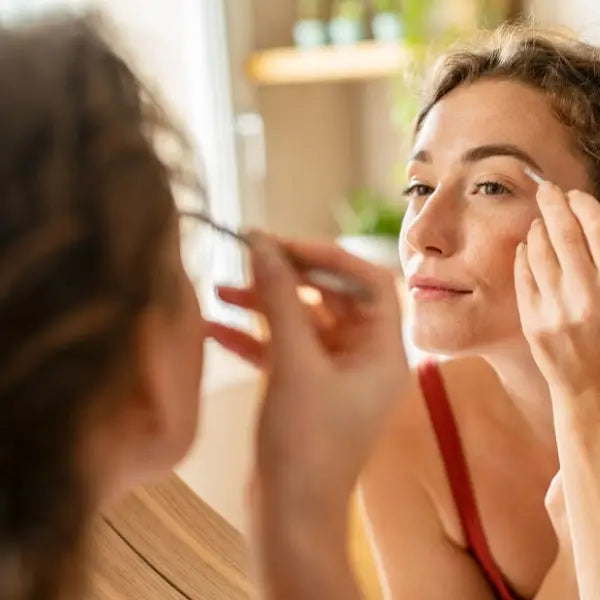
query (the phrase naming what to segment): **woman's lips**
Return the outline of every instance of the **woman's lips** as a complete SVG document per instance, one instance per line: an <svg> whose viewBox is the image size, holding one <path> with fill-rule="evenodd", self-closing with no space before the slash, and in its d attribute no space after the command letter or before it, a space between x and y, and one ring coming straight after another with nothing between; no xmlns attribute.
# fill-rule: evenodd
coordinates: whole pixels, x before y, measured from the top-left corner
<svg viewBox="0 0 600 600"><path fill-rule="evenodd" d="M410 278L408 284L411 295L414 299L421 300L429 300L433 301L440 300L455 299L472 293L472 290L466 288L462 285L458 283L431 278L414 276Z"/></svg>

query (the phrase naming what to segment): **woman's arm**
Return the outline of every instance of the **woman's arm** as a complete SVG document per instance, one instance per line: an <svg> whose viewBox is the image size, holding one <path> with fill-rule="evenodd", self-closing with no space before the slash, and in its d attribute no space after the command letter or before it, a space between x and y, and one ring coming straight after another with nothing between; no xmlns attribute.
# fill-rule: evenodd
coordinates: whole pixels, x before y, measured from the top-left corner
<svg viewBox="0 0 600 600"><path fill-rule="evenodd" d="M252 535L256 574L259 581L260 598L267 600L283 599L290 600L327 599L338 600L360 600L362 596L351 568L347 550L347 507L343 505L335 507L327 498L328 506L320 500L318 510L308 509L293 490L287 489L284 481L274 489L271 481L268 485L258 486L252 502L253 531Z"/></svg>
<svg viewBox="0 0 600 600"><path fill-rule="evenodd" d="M553 404L554 420L561 467L568 525L558 538L564 547L572 546L581 600L597 600L600 595L600 430L600 203L590 195L576 191L565 194L555 186L546 182L538 190L537 199L543 219L533 224L526 245L518 248L515 266L515 281L523 328L537 364L548 383Z"/></svg>
<svg viewBox="0 0 600 600"><path fill-rule="evenodd" d="M577 396L568 394L563 391L552 392L556 433L557 437L562 477L562 490L566 507L566 529L572 546L571 552L577 574L581 600L600 599L600 388L595 392L591 390Z"/></svg>
<svg viewBox="0 0 600 600"><path fill-rule="evenodd" d="M238 304L255 307L266 316L271 334L268 344L217 326L213 334L234 351L236 346L254 357L262 357L269 376L257 430L256 468L252 494L253 550L263 599L274 600L358 600L361 595L350 568L347 552L348 506L359 475L408 378L408 367L402 343L400 313L393 274L351 256L332 244L285 244L285 254L273 240L260 236L254 239L252 255L255 279L253 289L237 292ZM323 290L322 322L299 301L297 290L300 280L285 257L291 253L304 264L337 272L357 281L370 291L368 300L356 299Z"/></svg>
<svg viewBox="0 0 600 600"><path fill-rule="evenodd" d="M578 586L572 556L568 553L559 553L551 568L548 572L534 600L578 600L580 597L578 593Z"/></svg>

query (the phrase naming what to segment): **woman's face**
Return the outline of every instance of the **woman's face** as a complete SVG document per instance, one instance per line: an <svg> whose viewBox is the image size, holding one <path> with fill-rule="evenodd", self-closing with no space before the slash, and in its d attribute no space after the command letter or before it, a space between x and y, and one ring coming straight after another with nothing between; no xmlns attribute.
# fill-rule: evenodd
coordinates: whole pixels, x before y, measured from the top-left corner
<svg viewBox="0 0 600 600"><path fill-rule="evenodd" d="M400 252L410 292L411 331L415 344L424 350L448 354L484 352L522 338L513 281L513 265L517 243L525 239L532 220L539 214L535 197L537 185L523 173L523 167L528 166L563 189L589 189L589 179L584 165L565 126L558 122L543 94L523 84L507 80L489 79L455 89L434 106L425 119L417 136L408 170L409 207L400 237Z"/></svg>
<svg viewBox="0 0 600 600"><path fill-rule="evenodd" d="M110 502L133 487L171 470L186 454L195 438L199 420L200 386L203 364L203 347L207 334L207 325L202 317L196 292L184 268L181 256L179 232L174 226L166 237L164 247L156 262L161 288L157 298L140 316L139 328L136 334L136 377L124 384L124 392L128 399L118 405L123 409L113 414L105 426L97 428L97 436L85 435L88 440L91 465L86 465L86 471L99 473L102 502ZM108 464L105 458L108 453L112 459Z"/></svg>

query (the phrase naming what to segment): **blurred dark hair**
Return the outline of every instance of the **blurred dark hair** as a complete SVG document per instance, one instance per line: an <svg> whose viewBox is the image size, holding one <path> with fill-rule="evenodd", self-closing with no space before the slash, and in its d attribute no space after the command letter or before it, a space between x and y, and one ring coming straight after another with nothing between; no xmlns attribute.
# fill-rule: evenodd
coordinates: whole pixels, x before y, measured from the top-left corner
<svg viewBox="0 0 600 600"><path fill-rule="evenodd" d="M0 598L54 599L62 596L66 585L78 585L86 526L91 507L86 478L77 461L85 421L108 397L100 392L130 356L133 330L141 310L159 300L161 253L168 229L176 223L171 185L174 173L154 149L157 134L168 133L184 148L186 144L126 64L105 42L97 18L55 18L11 29L0 30L0 303Z"/></svg>
<svg viewBox="0 0 600 600"><path fill-rule="evenodd" d="M527 23L503 25L491 33L484 33L468 46L454 48L442 57L433 71L421 110L417 118L416 127L417 133L431 108L453 90L460 86L491 78L509 79L523 83L545 94L557 119L569 128L573 136L574 144L588 163L590 177L595 193L600 193L600 49L596 47L558 32L537 29Z"/></svg>

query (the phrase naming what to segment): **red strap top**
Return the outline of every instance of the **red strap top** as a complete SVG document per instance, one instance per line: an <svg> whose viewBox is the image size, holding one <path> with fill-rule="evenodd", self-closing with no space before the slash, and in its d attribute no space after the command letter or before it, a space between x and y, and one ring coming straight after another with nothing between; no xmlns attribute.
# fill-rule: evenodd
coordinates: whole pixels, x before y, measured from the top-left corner
<svg viewBox="0 0 600 600"><path fill-rule="evenodd" d="M475 558L493 590L498 600L515 600L519 598L508 586L489 549L479 514L469 473L456 423L438 366L434 361L426 361L419 366L418 373L421 387L442 456L451 489L465 534L469 551Z"/></svg>

